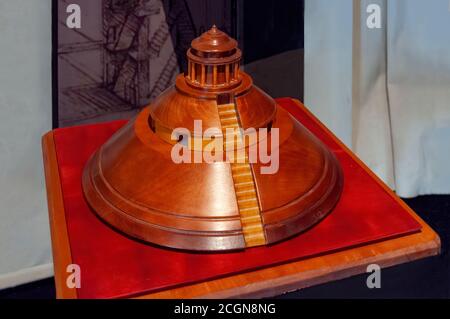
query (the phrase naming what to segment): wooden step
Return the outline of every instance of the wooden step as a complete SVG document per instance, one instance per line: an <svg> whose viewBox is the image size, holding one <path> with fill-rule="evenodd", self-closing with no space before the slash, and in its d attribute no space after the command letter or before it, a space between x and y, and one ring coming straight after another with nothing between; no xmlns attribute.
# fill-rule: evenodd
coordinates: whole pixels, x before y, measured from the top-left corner
<svg viewBox="0 0 450 319"><path fill-rule="evenodd" d="M236 113L234 109L235 108L227 110L226 109L224 110L219 110L219 112L218 112L220 117L223 118L221 117L226 117L228 115L236 115Z"/></svg>
<svg viewBox="0 0 450 319"><path fill-rule="evenodd" d="M254 247L258 246L265 245L265 235L264 237L262 230L261 232L255 233L245 233L244 231L244 235L246 242L247 247Z"/></svg>
<svg viewBox="0 0 450 319"><path fill-rule="evenodd" d="M239 149L243 148L242 140L234 140L234 141L229 139L225 139L223 145L225 150L227 146L228 147L232 147L232 149L236 149L235 150L239 148ZM247 157L246 154L248 152L241 152L244 154L241 156L246 157Z"/></svg>
<svg viewBox="0 0 450 319"><path fill-rule="evenodd" d="M255 198L256 197L256 193L255 193L254 189L250 189L248 190L240 191L236 191L236 196L238 200L242 200L251 198Z"/></svg>
<svg viewBox="0 0 450 319"><path fill-rule="evenodd" d="M233 175L233 179L239 183L246 182L252 182L253 180L253 175L249 172L244 172L246 173L234 174Z"/></svg>
<svg viewBox="0 0 450 319"><path fill-rule="evenodd" d="M243 216L248 217L257 215L259 212L259 208L254 206L253 207L241 208L240 211L241 216Z"/></svg>
<svg viewBox="0 0 450 319"><path fill-rule="evenodd" d="M236 163L236 164L232 166L232 172L237 174L240 173L249 172L249 168L247 164L245 163Z"/></svg>
<svg viewBox="0 0 450 319"><path fill-rule="evenodd" d="M263 230L262 224L260 223L252 223L252 225L251 226L247 225L244 228L243 226L243 231L244 233L255 237L261 235L257 232ZM265 234L260 234L263 235L262 237L264 237L264 235Z"/></svg>
<svg viewBox="0 0 450 319"><path fill-rule="evenodd" d="M233 104L221 104L223 105L218 105L218 110L220 115L221 112L230 111L234 111L232 112L236 113L235 109L235 105Z"/></svg>
<svg viewBox="0 0 450 319"><path fill-rule="evenodd" d="M237 124L238 120L236 116L236 112L231 111L227 111L225 112L219 112L219 116L222 123L225 120L233 119Z"/></svg>
<svg viewBox="0 0 450 319"><path fill-rule="evenodd" d="M234 185L235 187L235 191L237 192L251 190L255 191L253 182L245 182L243 183L235 183Z"/></svg>
<svg viewBox="0 0 450 319"><path fill-rule="evenodd" d="M224 137L225 141L234 141L239 140L237 139L243 140L242 133L238 128L234 127L228 127L233 130L232 131L231 133L227 132L226 129L222 129L222 133Z"/></svg>
<svg viewBox="0 0 450 319"><path fill-rule="evenodd" d="M241 222L245 224L250 223L259 223L260 221L260 216L254 215L253 216L241 217Z"/></svg>
<svg viewBox="0 0 450 319"><path fill-rule="evenodd" d="M238 127L236 123L221 123L222 128L222 132L223 131L225 135L226 133L226 129L237 129Z"/></svg>
<svg viewBox="0 0 450 319"><path fill-rule="evenodd" d="M258 202L256 198L254 197L252 198L238 199L238 205L241 209L244 208L258 208Z"/></svg>

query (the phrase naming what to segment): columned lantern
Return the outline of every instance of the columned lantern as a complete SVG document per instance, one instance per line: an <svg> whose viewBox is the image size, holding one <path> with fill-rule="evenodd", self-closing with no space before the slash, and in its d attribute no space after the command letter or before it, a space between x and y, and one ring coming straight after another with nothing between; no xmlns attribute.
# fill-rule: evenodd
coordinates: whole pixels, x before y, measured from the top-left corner
<svg viewBox="0 0 450 319"><path fill-rule="evenodd" d="M239 70L240 62L242 56L241 52L237 47L237 42L233 39L213 26L210 30L192 42L191 47L188 51L187 55L188 59L188 73L185 79L189 85L199 89L228 89L238 85L240 82Z"/></svg>
<svg viewBox="0 0 450 319"><path fill-rule="evenodd" d="M340 196L343 184L341 168L335 157L322 143L264 92L252 84L252 79L239 66L242 55L235 40L213 26L210 30L195 39L187 53L189 71L177 77L175 85L169 88L103 145L89 160L83 173L83 187L86 199L95 213L117 230L150 243L171 248L200 251L218 251L244 249L276 243L306 231L332 211Z"/></svg>

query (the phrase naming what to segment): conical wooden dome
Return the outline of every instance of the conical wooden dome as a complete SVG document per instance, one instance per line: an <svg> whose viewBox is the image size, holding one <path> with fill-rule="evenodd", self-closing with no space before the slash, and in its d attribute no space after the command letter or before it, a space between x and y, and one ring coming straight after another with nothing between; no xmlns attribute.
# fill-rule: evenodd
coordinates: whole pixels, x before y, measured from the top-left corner
<svg viewBox="0 0 450 319"><path fill-rule="evenodd" d="M342 174L339 164L331 152L305 128L285 111L269 96L252 84L251 78L239 69L241 53L235 40L214 27L195 40L188 52L189 68L187 74L177 76L176 84L168 89L117 133L94 154L85 167L83 178L83 187L86 198L94 211L109 224L130 235L149 242L167 247L191 250L210 251L241 249L274 243L298 234L315 224L328 214L338 201L342 187ZM185 152L193 158L202 158L207 142L197 128L201 119L201 133L215 128L225 141L224 148L229 151L229 140L225 138L226 129L236 129L233 142L246 142L231 147L235 160L222 160L211 163L176 163L173 159L174 147L183 144ZM269 143L270 154L278 154L279 162L278 169L272 174L264 174L264 169L270 165L259 159L251 161L249 154L252 146L260 147L263 142L276 140L276 131L279 136L279 146ZM254 140L244 137L243 130L255 128ZM186 135L171 136L175 128L185 128ZM268 130L267 139L262 138L261 127Z"/></svg>

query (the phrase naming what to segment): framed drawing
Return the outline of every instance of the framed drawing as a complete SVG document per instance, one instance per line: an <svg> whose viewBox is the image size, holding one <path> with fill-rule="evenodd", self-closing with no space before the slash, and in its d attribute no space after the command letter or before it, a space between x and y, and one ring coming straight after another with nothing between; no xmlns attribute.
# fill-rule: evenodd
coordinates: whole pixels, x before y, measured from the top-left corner
<svg viewBox="0 0 450 319"><path fill-rule="evenodd" d="M173 83L175 76L186 69L186 52L192 40L209 28L213 24L235 37L237 36L236 1L218 0L213 2L206 0L53 0L53 46L54 92L53 119L54 127L62 127L125 118L129 118Z"/></svg>

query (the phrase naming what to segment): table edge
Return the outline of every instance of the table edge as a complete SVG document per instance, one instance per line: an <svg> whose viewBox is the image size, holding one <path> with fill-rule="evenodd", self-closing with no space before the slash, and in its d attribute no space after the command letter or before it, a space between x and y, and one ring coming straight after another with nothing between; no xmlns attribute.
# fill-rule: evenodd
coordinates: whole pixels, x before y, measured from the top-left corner
<svg viewBox="0 0 450 319"><path fill-rule="evenodd" d="M49 216L51 235L54 270L54 274L56 290L56 295L58 299L77 299L77 293L76 289L69 288L66 282L67 278L63 274L70 275L67 271L67 266L72 264L72 260L70 244L67 229L61 183L58 166L57 157L54 140L54 132L50 131L42 137L42 147L47 197Z"/></svg>

